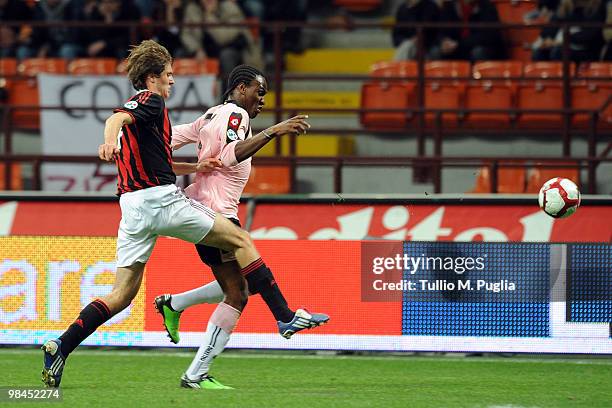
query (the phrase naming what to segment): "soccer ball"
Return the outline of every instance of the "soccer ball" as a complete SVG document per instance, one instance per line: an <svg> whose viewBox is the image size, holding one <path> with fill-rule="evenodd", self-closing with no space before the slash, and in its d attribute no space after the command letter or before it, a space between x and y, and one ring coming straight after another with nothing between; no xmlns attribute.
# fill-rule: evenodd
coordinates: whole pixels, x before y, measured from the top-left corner
<svg viewBox="0 0 612 408"><path fill-rule="evenodd" d="M580 193L578 188L575 183L568 179L558 177L547 181L540 190L538 199L540 208L547 214L555 218L564 218L573 214L580 204Z"/></svg>

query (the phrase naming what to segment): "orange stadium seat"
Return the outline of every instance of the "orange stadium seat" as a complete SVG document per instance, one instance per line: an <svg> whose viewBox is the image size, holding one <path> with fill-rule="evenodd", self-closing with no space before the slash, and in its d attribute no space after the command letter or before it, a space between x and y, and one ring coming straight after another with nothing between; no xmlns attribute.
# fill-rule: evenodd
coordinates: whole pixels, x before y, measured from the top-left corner
<svg viewBox="0 0 612 408"><path fill-rule="evenodd" d="M173 63L173 70L175 75L192 75L211 74L218 75L219 71L219 61L216 59L208 58L203 61L195 58L176 58Z"/></svg>
<svg viewBox="0 0 612 408"><path fill-rule="evenodd" d="M413 77L417 75L417 64L413 61L387 61L374 64L369 74L374 79L362 85L361 104L362 108L377 109L407 109L416 107L415 80L402 81L396 80L385 80L384 77ZM396 127L405 127L412 118L414 114L402 112L363 112L360 116L361 123L366 127L379 127L383 128Z"/></svg>
<svg viewBox="0 0 612 408"><path fill-rule="evenodd" d="M425 64L425 75L426 79L425 88L425 107L428 109L457 109L462 107L467 79L471 76L471 72L470 63L465 61L432 61ZM457 114L447 113L443 115L443 121L448 127L457 124ZM426 114L427 122L431 124L434 120L435 114ZM437 79L443 77L460 78L458 79Z"/></svg>
<svg viewBox="0 0 612 408"><path fill-rule="evenodd" d="M534 62L525 64L523 74L525 78L559 78L561 81L563 74L563 62ZM570 67L570 76L574 76L576 68L575 64L571 62Z"/></svg>
<svg viewBox="0 0 612 408"><path fill-rule="evenodd" d="M582 64L578 72L578 76L585 82L589 84L594 84L606 88L612 88L612 63L604 62L592 62L594 63Z"/></svg>
<svg viewBox="0 0 612 408"><path fill-rule="evenodd" d="M23 180L21 176L21 165L18 163L13 163L11 166L11 177L10 181L11 185L11 190L23 190ZM6 163L0 163L0 190L7 190L7 185L6 187L5 179Z"/></svg>
<svg viewBox="0 0 612 408"><path fill-rule="evenodd" d="M494 77L501 77L505 78L516 77L521 77L523 74L523 61L483 61L475 63L472 69L474 79L482 79Z"/></svg>
<svg viewBox="0 0 612 408"><path fill-rule="evenodd" d="M383 61L385 62L380 62L373 65L370 71L370 77L416 77L418 73L418 67L416 61ZM414 80L410 81L414 83Z"/></svg>
<svg viewBox="0 0 612 408"><path fill-rule="evenodd" d="M413 84L405 84L397 82L390 82L372 81L362 85L361 96L361 104L362 108L371 109L408 109L416 107L416 98ZM398 128L405 127L414 115L407 112L362 112L360 116L360 120L363 126L367 128Z"/></svg>
<svg viewBox="0 0 612 408"><path fill-rule="evenodd" d="M11 91L9 97L9 103L13 105L39 105L39 97L37 83L36 74L41 73L48 73L63 74L67 73L67 65L65 59L55 58L33 58L24 60L17 66L18 74L24 77L16 79L11 87ZM12 114L13 125L19 128L32 130L39 129L40 125L40 112L37 110L16 110Z"/></svg>
<svg viewBox="0 0 612 408"><path fill-rule="evenodd" d="M117 60L113 58L79 58L71 61L68 65L68 73L75 75L110 75L115 74L117 66Z"/></svg>
<svg viewBox="0 0 612 408"><path fill-rule="evenodd" d="M523 45L512 45L509 49L509 59L525 62L530 62L532 58L532 52L531 47L527 47Z"/></svg>
<svg viewBox="0 0 612 408"><path fill-rule="evenodd" d="M490 81L483 80L478 84L471 84L466 87L465 106L466 109L503 109L507 110L513 108L513 93L511 87L506 85L495 85ZM474 113L467 113L465 123L472 126L477 125L500 126L510 125L510 116L506 113L492 113L476 112Z"/></svg>
<svg viewBox="0 0 612 408"><path fill-rule="evenodd" d="M535 167L530 170L526 190L527 193L538 193L543 184L550 179L557 177L561 177L569 179L579 186L580 184L580 170L576 167L545 167L536 165ZM556 164L564 164L560 163L556 162ZM576 164L574 163L566 163L569 164Z"/></svg>
<svg viewBox="0 0 612 408"><path fill-rule="evenodd" d="M503 162L499 164L497 182L497 192L506 194L517 193L523 193L525 190L525 183L526 171L524 167L512 167L504 166ZM475 187L469 192L474 193L491 193L491 174L489 166L484 166L478 172Z"/></svg>
<svg viewBox="0 0 612 408"><path fill-rule="evenodd" d="M532 85L523 85L519 86L517 98L517 103L518 109L524 110L535 109L555 109L559 110L563 109L563 88L557 84L544 84L541 83ZM536 113L519 113L518 122L520 127L537 128L559 126L562 121L562 114Z"/></svg>
<svg viewBox="0 0 612 408"><path fill-rule="evenodd" d="M596 83L590 83L588 84L578 84L572 85L571 92L572 108L577 109L600 110L611 95L610 88ZM599 124L607 127L612 126L612 102L600 113ZM582 127L590 125L590 114L575 114L572 120L572 125Z"/></svg>
<svg viewBox="0 0 612 408"><path fill-rule="evenodd" d="M285 194L289 193L291 188L290 183L290 170L289 166L281 165L257 165L252 168L249 180L245 188L244 192L248 194Z"/></svg>

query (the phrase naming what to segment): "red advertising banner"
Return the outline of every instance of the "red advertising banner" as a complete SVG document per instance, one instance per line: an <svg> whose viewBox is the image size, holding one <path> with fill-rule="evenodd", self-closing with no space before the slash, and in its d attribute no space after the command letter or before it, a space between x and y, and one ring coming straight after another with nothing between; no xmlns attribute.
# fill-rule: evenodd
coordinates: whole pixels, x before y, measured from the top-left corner
<svg viewBox="0 0 612 408"><path fill-rule="evenodd" d="M401 205L258 204L250 231L255 239L359 240L378 239L425 241L463 241L572 242L609 242L612 235L612 206L582 207L571 217L564 219L555 219L548 216L536 206L513 205Z"/></svg>
<svg viewBox="0 0 612 408"><path fill-rule="evenodd" d="M612 235L612 206L583 206L571 217L564 219L554 219L548 216L536 206L516 205L476 205L470 204L428 205L420 204L408 205L303 203L295 204L256 204L250 230L255 239L310 240L364 240L373 239L425 241L468 241L565 242L610 242ZM113 202L14 202L0 203L0 235L83 236L116 236L120 215L119 203ZM239 216L245 226L247 219L246 204L239 207Z"/></svg>

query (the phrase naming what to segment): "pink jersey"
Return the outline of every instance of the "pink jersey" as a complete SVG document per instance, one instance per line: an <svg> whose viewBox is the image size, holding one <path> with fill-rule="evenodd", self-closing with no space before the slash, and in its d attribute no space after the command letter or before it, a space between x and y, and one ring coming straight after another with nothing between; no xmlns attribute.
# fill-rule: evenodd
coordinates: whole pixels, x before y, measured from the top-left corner
<svg viewBox="0 0 612 408"><path fill-rule="evenodd" d="M218 168L208 173L197 173L194 183L188 186L185 190L187 196L200 202L217 212L227 217L237 218L239 200L243 190L249 178L251 167L251 157L239 163L236 159L234 149L239 140L244 140L252 135L249 115L244 109L233 103L229 102L224 104L212 107L192 123L174 126L172 130L172 148L176 150L187 144L197 143L198 160L209 158L219 158L223 164L223 168Z"/></svg>

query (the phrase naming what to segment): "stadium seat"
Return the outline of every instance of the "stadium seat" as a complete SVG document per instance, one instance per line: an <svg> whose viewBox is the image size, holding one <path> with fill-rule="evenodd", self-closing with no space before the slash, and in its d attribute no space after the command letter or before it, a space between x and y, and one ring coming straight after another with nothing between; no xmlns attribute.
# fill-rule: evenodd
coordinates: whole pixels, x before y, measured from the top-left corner
<svg viewBox="0 0 612 408"><path fill-rule="evenodd" d="M24 60L17 66L18 73L23 78L17 78L11 87L11 91L9 97L9 103L13 105L39 105L39 96L36 75L39 73L48 73L63 74L67 73L67 64L65 59L55 58L33 58ZM40 128L40 112L37 110L18 110L13 112L12 118L14 127L25 129L35 130Z"/></svg>
<svg viewBox="0 0 612 408"><path fill-rule="evenodd" d="M582 64L580 67L578 74L579 78L583 78L586 83L592 84L596 84L600 86L608 88L612 88L612 63L604 62L592 62L594 63Z"/></svg>
<svg viewBox="0 0 612 408"><path fill-rule="evenodd" d="M75 75L110 75L115 74L117 65L117 60L113 58L79 58L71 61L68 65L68 73Z"/></svg>
<svg viewBox="0 0 612 408"><path fill-rule="evenodd" d="M524 84L519 86L517 97L517 107L522 110L539 109L554 109L559 110L563 109L563 89L561 85L557 84L545 84L540 83L530 85ZM520 127L535 128L547 128L559 126L562 122L562 114L534 113L519 113L518 118L518 124Z"/></svg>
<svg viewBox="0 0 612 408"><path fill-rule="evenodd" d="M291 188L290 183L290 167L283 165L257 165L252 168L249 180L245 188L244 193L251 194L285 194L289 193Z"/></svg>
<svg viewBox="0 0 612 408"><path fill-rule="evenodd" d="M361 104L362 108L371 109L408 109L416 107L416 97L414 91L415 85L396 82L371 81L362 85L361 98ZM361 112L360 119L362 125L367 128L400 128L405 127L414 115L407 112Z"/></svg>
<svg viewBox="0 0 612 408"><path fill-rule="evenodd" d="M559 78L560 81L563 76L563 62L534 62L525 64L523 74L525 78ZM576 67L574 63L570 63L570 76L573 77L575 73Z"/></svg>
<svg viewBox="0 0 612 408"><path fill-rule="evenodd" d="M591 83L587 84L574 84L571 88L572 109L586 109L595 111L601 109L611 95L610 88L596 83ZM599 124L608 127L612 126L612 102L600 113ZM572 119L572 126L584 127L590 124L590 114L575 114Z"/></svg>
<svg viewBox="0 0 612 408"><path fill-rule="evenodd" d="M418 67L416 61L385 61L374 64L371 69L370 74L371 77L416 77L418 74Z"/></svg>
<svg viewBox="0 0 612 408"><path fill-rule="evenodd" d="M497 192L506 194L521 193L525 192L525 183L526 171L524 167L512 167L504 166L504 162L500 162L498 167L497 188ZM479 169L474 187L469 193L491 193L491 172L489 167L486 166Z"/></svg>
<svg viewBox="0 0 612 408"><path fill-rule="evenodd" d="M12 163L11 168L11 181L10 179L11 186L11 190L23 190L23 180L21 176L21 165L18 163ZM7 190L7 187L5 183L5 179L6 163L0 163L0 190Z"/></svg>
<svg viewBox="0 0 612 408"><path fill-rule="evenodd" d="M432 61L425 64L425 107L428 109L457 109L462 106L465 93L465 85L468 79L471 75L470 63L465 61ZM450 126L457 125L457 114L447 113L443 115L443 121L446 126ZM431 113L426 115L426 119L429 125L434 121L435 114ZM457 78L459 79L438 79L439 77Z"/></svg>
<svg viewBox="0 0 612 408"><path fill-rule="evenodd" d="M473 78L478 79L484 79L494 77L501 77L505 78L516 77L521 77L523 73L523 61L483 61L475 63L472 69Z"/></svg>
<svg viewBox="0 0 612 408"><path fill-rule="evenodd" d="M466 89L465 104L465 109L503 109L507 110L513 108L513 92L510 86L503 84L495 84L491 81L483 80L481 82L468 85ZM502 126L509 125L510 121L510 116L506 113L493 113L475 112L475 113L466 113L465 124L472 126L479 126L483 125L490 126Z"/></svg>
<svg viewBox="0 0 612 408"><path fill-rule="evenodd" d="M579 186L580 184L580 170L576 167L544 167L535 165L535 167L531 169L529 173L526 191L528 193L538 193L544 183L549 180L556 177L560 177L569 179ZM565 164L565 163L551 162L557 164ZM575 163L567 163L568 164L577 164Z"/></svg>
<svg viewBox="0 0 612 408"><path fill-rule="evenodd" d="M209 58L202 60L194 58L176 58L173 63L173 70L175 75L195 75L208 74L219 75L219 62L217 59Z"/></svg>

